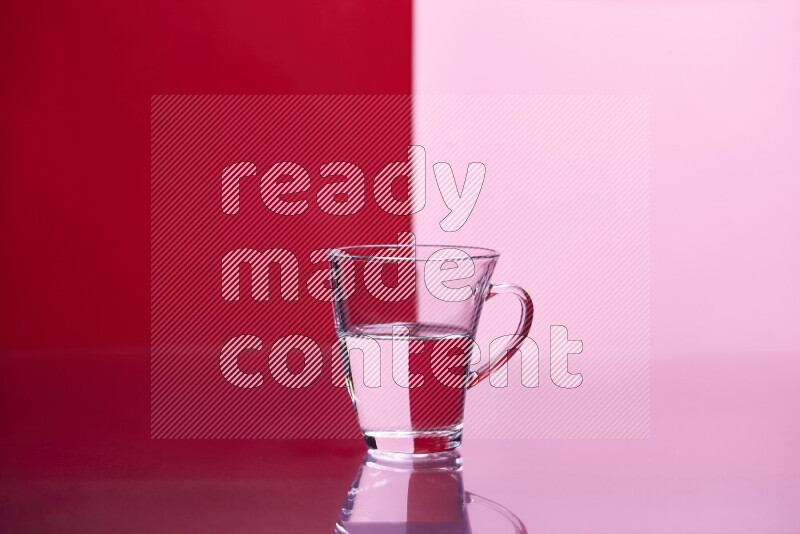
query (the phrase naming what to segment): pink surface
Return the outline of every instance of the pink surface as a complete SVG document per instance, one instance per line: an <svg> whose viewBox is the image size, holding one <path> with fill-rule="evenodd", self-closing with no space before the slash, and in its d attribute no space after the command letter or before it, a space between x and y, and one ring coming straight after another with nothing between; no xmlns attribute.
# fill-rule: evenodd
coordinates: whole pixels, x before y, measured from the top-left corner
<svg viewBox="0 0 800 534"><path fill-rule="evenodd" d="M133 354L42 354L9 357L8 373L0 376L0 389L26 411L28 419L10 420L4 429L4 452L9 459L0 482L0 528L3 532L168 533L331 533L365 451L362 440L149 440L146 389L149 367L145 352ZM800 440L795 412L800 359L762 354L764 365L734 356L656 358L653 362L651 438L646 440L476 440L466 433L462 452L464 489L498 502L520 517L530 533L793 533L800 532L800 467L796 458ZM470 511L475 534L511 532L505 522L489 511ZM62 378L92 373L108 377L93 389L79 392ZM35 375L62 402L56 403L15 378ZM709 387L709 375L718 382ZM90 421L93 433L84 431Z"/></svg>
<svg viewBox="0 0 800 534"><path fill-rule="evenodd" d="M652 423L650 440L541 440L473 441L466 439L463 447L465 487L502 503L524 520L530 532L660 533L800 533L800 513L797 506L800 496L800 466L796 457L800 439L796 419L799 361L793 357L764 357L784 372L779 375L740 357L716 356L700 360L690 357L677 357L670 361L655 358L652 368ZM719 386L710 389L707 378L713 375Z"/></svg>

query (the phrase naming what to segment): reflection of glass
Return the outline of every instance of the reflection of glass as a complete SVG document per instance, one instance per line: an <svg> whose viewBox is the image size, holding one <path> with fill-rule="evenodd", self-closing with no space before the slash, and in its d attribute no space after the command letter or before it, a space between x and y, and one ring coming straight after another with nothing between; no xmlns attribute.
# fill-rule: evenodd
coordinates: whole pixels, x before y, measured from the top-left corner
<svg viewBox="0 0 800 534"><path fill-rule="evenodd" d="M387 452L416 453L435 453L459 447L461 441L465 389L488 377L492 369L502 366L529 332L534 311L531 299L524 290L512 284L491 284L490 279L499 255L495 250L472 247L449 248L440 246L404 244L399 246L347 247L333 251L330 256L333 284L339 298L334 302L335 322L349 390L362 432L369 447ZM473 371L469 368L474 338L483 304L488 299L502 293L514 294L523 306L516 333L497 354L501 357ZM489 362L486 354L481 360Z"/></svg>
<svg viewBox="0 0 800 534"><path fill-rule="evenodd" d="M509 521L517 533L528 533L521 521L502 505L463 490L460 454L456 451L425 455L387 455L373 450L366 454L345 501L335 532L342 534L471 534L466 504L475 503L484 505L498 512Z"/></svg>

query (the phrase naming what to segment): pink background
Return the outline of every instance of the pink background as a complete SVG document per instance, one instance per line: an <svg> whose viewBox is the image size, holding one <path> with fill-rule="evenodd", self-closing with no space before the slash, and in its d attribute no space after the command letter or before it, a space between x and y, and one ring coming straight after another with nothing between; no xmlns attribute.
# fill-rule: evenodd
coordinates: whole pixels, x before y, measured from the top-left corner
<svg viewBox="0 0 800 534"><path fill-rule="evenodd" d="M651 425L649 441L565 441L465 442L465 468L481 459L483 468L464 472L470 489L502 501L538 531L589 532L799 532L800 520L795 505L800 497L797 412L800 343L795 335L800 309L799 211L800 175L800 75L800 5L796 2L583 1L501 2L415 2L414 89L416 94L547 95L650 95ZM524 236L537 228L475 228L470 222L451 238L513 251L500 258L501 278L532 287L539 250L522 257ZM525 198L535 198L537 187L523 172L496 177ZM591 340L586 335L583 348L588 358ZM491 168L487 166L487 189L491 184ZM505 220L508 216L499 210L494 216Z"/></svg>
<svg viewBox="0 0 800 534"><path fill-rule="evenodd" d="M800 342L790 336L800 313L800 255L796 252L800 222L795 203L800 193L800 156L796 150L800 132L800 76L796 67L800 58L800 8L793 1L645 2L627 1L459 2L448 0L415 4L414 47L414 94L650 94L651 172L652 341L655 358L719 354L746 357L760 353L797 354ZM521 174L502 177L517 190L535 194L535 187ZM503 236L491 235L492 240L502 252Z"/></svg>
<svg viewBox="0 0 800 534"><path fill-rule="evenodd" d="M521 355L510 359L507 387L500 389L488 384L469 389L465 426L467 436L478 438L646 438L649 434L650 270L649 97L640 95L511 95L435 96L417 95L414 99L414 142L425 146L429 170L435 162L449 161L458 184L463 183L468 161L483 162L486 174L478 200L467 222L458 231L446 232L438 224L448 213L432 171L426 173L427 206L413 217L413 229L420 243L490 246L501 253L492 281L517 283L531 295L536 313L529 336L534 342L522 346ZM485 362L492 339L513 333L519 321L519 304L511 297L494 298L484 306L476 338ZM582 382L567 383L557 370L564 367L551 353L551 326L566 327L569 339L582 341L582 352L568 356L568 372L582 374ZM521 384L522 357L531 358L538 345L539 387L533 388Z"/></svg>

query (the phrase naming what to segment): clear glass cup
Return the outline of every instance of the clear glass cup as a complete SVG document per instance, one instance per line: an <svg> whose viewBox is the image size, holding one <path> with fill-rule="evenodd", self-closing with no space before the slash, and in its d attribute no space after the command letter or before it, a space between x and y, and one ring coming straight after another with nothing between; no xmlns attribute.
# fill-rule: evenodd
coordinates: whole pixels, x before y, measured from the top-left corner
<svg viewBox="0 0 800 534"><path fill-rule="evenodd" d="M493 532L506 532L509 525L517 534L525 534L527 530L521 520L501 504L463 490L461 457L456 450L419 457L386 455L376 451L369 451L365 456L347 496L334 531L340 534L473 534L469 518L468 505L473 503L488 507L498 513L504 519L501 524L494 524Z"/></svg>
<svg viewBox="0 0 800 534"><path fill-rule="evenodd" d="M466 390L487 378L494 369L503 365L529 332L533 315L532 300L522 288L508 283L493 284L489 281L500 253L488 248L418 245L411 243L340 248L330 252L335 323L347 385L365 441L371 449L397 453L427 454L453 449L461 444L465 394ZM492 362L488 354L480 356L482 364L475 371L469 368L478 351L474 339L484 302L498 294L514 294L523 306L515 336Z"/></svg>

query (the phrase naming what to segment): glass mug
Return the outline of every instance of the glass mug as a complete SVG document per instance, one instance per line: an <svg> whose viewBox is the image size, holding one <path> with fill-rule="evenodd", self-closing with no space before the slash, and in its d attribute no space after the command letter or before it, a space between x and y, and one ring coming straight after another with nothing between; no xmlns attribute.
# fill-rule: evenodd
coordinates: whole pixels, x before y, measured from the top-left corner
<svg viewBox="0 0 800 534"><path fill-rule="evenodd" d="M362 433L369 448L387 452L421 454L435 453L459 447L461 441L466 390L484 380L513 354L530 330L533 314L532 298L521 288L509 283L494 284L489 282L500 253L490 249L402 243L398 245L380 245L338 248L330 251L335 326L347 385ZM470 361L479 354L474 339L484 302L498 294L514 294L523 307L516 333L494 361L489 360L475 370L470 370Z"/></svg>
<svg viewBox="0 0 800 534"><path fill-rule="evenodd" d="M468 514L468 505L473 503L483 505L497 512L505 521L506 528L496 524L492 528L493 532L506 532L509 526L518 534L525 534L527 530L522 521L509 510L498 503L463 490L461 458L457 451L451 451L419 457L409 456L386 455L370 450L365 456L347 496L335 528L336 534L469 534L473 533Z"/></svg>

